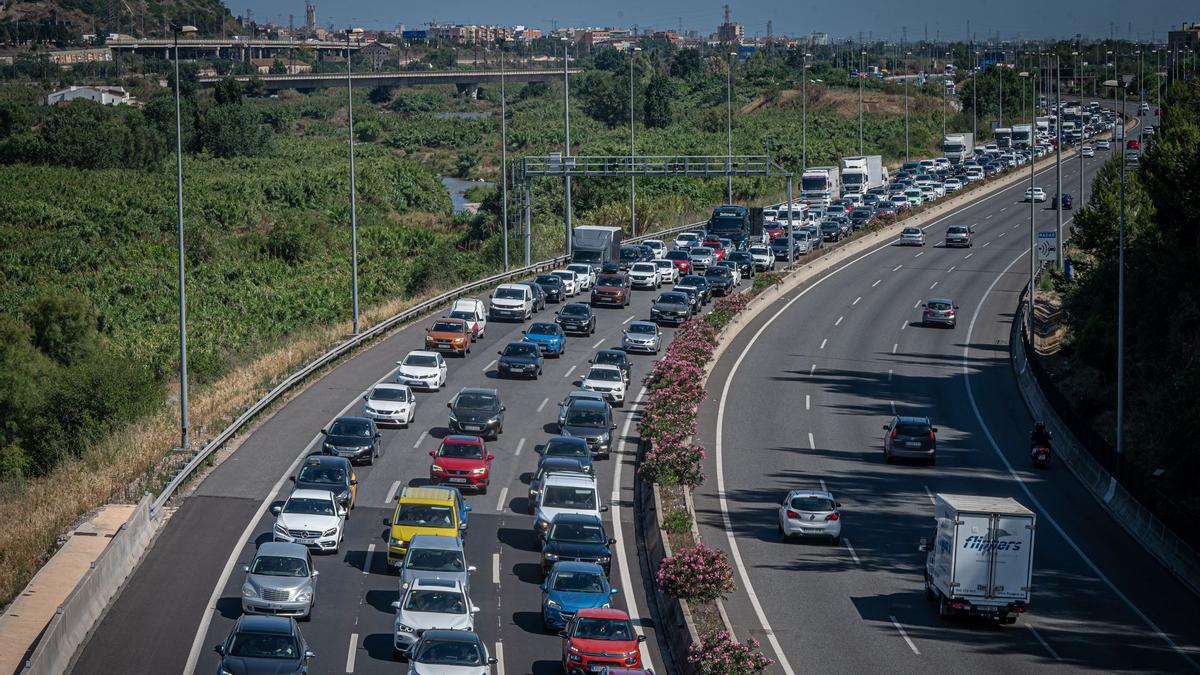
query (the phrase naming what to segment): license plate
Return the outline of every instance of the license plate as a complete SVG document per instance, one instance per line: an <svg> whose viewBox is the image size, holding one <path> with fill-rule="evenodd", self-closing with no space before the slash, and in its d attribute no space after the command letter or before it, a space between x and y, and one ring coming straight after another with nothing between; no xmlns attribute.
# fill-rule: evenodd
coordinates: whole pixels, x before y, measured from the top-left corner
<svg viewBox="0 0 1200 675"><path fill-rule="evenodd" d="M282 609L282 605L278 603L268 603L267 607L270 609L275 610Z"/></svg>
<svg viewBox="0 0 1200 675"><path fill-rule="evenodd" d="M470 431L482 431L483 427L479 425L464 425L463 429Z"/></svg>
<svg viewBox="0 0 1200 675"><path fill-rule="evenodd" d="M308 546L315 545L316 541L315 539L298 538L295 542L299 544Z"/></svg>
<svg viewBox="0 0 1200 675"><path fill-rule="evenodd" d="M454 483L466 483L468 482L466 478L457 478L453 477L448 479L449 482Z"/></svg>

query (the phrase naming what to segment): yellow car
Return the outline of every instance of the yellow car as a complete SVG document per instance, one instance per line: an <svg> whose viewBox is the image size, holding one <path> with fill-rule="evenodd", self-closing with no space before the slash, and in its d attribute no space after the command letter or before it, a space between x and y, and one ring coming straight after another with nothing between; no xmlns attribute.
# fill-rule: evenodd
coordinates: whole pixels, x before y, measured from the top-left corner
<svg viewBox="0 0 1200 675"><path fill-rule="evenodd" d="M462 537L467 529L467 516L470 506L464 504L461 494L455 488L430 486L428 487L405 487L398 498L393 515L383 520L389 529L387 560L389 568L402 564L409 543L415 535L423 534Z"/></svg>

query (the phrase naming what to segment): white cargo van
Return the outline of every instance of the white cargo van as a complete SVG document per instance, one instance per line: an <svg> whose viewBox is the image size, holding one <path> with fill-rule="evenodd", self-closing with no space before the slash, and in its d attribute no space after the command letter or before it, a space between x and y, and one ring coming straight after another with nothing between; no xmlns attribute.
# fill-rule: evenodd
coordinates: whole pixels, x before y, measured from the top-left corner
<svg viewBox="0 0 1200 675"><path fill-rule="evenodd" d="M494 319L507 319L521 321L529 319L534 313L533 305L534 301L531 287L521 284L503 284L498 286L490 297L489 318Z"/></svg>
<svg viewBox="0 0 1200 675"><path fill-rule="evenodd" d="M487 312L482 301L474 298L456 300L452 306L448 317L466 320L472 329L472 341L484 337L487 323Z"/></svg>

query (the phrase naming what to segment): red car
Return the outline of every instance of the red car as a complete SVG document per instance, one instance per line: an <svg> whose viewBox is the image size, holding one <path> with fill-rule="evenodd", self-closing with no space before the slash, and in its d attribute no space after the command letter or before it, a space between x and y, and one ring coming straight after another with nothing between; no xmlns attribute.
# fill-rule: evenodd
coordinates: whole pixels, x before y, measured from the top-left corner
<svg viewBox="0 0 1200 675"><path fill-rule="evenodd" d="M707 237L702 244L702 245L713 249L715 262L719 262L725 259L729 251L726 248L719 238L711 237Z"/></svg>
<svg viewBox="0 0 1200 675"><path fill-rule="evenodd" d="M769 240L779 237L785 236L786 226L786 221L769 221L764 227L765 232Z"/></svg>
<svg viewBox="0 0 1200 675"><path fill-rule="evenodd" d="M450 435L443 439L438 449L429 453L433 460L430 469L430 479L434 485L452 485L458 487L475 489L480 494L486 494L490 478L490 465L495 456L488 453L483 439L477 436L459 435Z"/></svg>
<svg viewBox="0 0 1200 675"><path fill-rule="evenodd" d="M587 675L605 667L641 669L640 643L645 641L645 637L636 633L627 612L616 609L589 608L579 610L561 634L563 638L563 670L568 675Z"/></svg>
<svg viewBox="0 0 1200 675"><path fill-rule="evenodd" d="M680 276L692 273L692 267L689 255L687 251L677 250L667 251L664 257L672 262L679 271Z"/></svg>

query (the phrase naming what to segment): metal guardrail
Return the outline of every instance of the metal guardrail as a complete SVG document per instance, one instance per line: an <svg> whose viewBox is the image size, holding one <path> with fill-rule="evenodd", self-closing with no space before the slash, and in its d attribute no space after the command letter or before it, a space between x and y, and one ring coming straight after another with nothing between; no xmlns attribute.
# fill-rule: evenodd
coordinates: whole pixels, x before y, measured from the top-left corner
<svg viewBox="0 0 1200 675"><path fill-rule="evenodd" d="M151 505L151 513L156 514L171 498L174 494L209 457L231 439L250 421L273 404L283 395L316 372L361 346L383 335L398 325L422 316L431 310L477 290L524 277L561 264L567 260L567 256L560 256L465 284L431 298L386 319L366 330L339 343L283 380L236 418L215 437L211 439L174 475ZM683 231L702 225L704 221L677 226L631 238L626 241L635 242Z"/></svg>
<svg viewBox="0 0 1200 675"><path fill-rule="evenodd" d="M546 156L522 157L517 165L522 177L564 177L687 176L693 177L744 176L790 177L791 173L766 156L690 156L686 155L670 156L565 156L560 153L552 153Z"/></svg>

